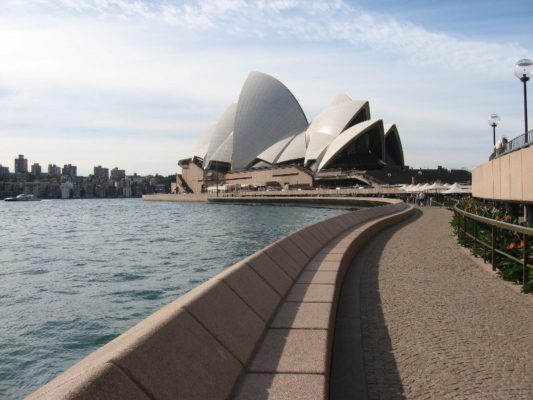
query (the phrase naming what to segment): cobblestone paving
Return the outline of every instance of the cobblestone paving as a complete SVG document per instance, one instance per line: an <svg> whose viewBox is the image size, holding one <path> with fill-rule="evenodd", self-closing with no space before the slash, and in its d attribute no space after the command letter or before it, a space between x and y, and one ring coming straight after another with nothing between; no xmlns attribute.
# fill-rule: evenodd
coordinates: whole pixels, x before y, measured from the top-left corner
<svg viewBox="0 0 533 400"><path fill-rule="evenodd" d="M422 216L410 223L404 223L401 228L383 233L358 257L365 269L361 281L361 311L365 369L369 399L533 399L533 301L507 287L497 278L480 269L457 245L450 228L451 212L429 207L423 209Z"/></svg>

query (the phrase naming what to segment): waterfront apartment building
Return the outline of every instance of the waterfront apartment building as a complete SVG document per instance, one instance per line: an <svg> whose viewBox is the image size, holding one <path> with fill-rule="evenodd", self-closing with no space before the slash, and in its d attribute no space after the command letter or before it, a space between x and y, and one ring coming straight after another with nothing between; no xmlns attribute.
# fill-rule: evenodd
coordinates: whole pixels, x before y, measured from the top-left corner
<svg viewBox="0 0 533 400"><path fill-rule="evenodd" d="M100 165L101 166L95 166L94 169L94 177L97 179L105 179L105 180L109 179L109 170L108 168L104 168Z"/></svg>
<svg viewBox="0 0 533 400"><path fill-rule="evenodd" d="M0 181L6 181L10 180L10 174L9 167L5 167L0 164Z"/></svg>
<svg viewBox="0 0 533 400"><path fill-rule="evenodd" d="M77 166L74 166L70 164L65 164L62 170L62 175L64 175L68 176L73 179L77 177Z"/></svg>
<svg viewBox="0 0 533 400"><path fill-rule="evenodd" d="M61 175L61 168L55 164L49 164L48 167L48 175L51 176L57 176Z"/></svg>
<svg viewBox="0 0 533 400"><path fill-rule="evenodd" d="M118 180L125 179L126 175L125 170L118 169L117 167L116 167L111 170L111 179L114 180Z"/></svg>
<svg viewBox="0 0 533 400"><path fill-rule="evenodd" d="M19 155L17 159L14 160L15 169L15 173L17 174L21 174L28 173L28 160L24 158L24 156L23 155Z"/></svg>
<svg viewBox="0 0 533 400"><path fill-rule="evenodd" d="M31 165L31 173L36 177L40 176L42 172L42 169L40 165L41 164L35 163Z"/></svg>

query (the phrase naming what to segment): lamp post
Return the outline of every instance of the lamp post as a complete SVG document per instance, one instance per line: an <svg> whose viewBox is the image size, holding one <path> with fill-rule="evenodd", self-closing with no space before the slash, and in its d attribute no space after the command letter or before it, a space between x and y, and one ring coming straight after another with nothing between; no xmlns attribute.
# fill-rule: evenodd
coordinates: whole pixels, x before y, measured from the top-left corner
<svg viewBox="0 0 533 400"><path fill-rule="evenodd" d="M498 125L500 121L500 117L495 113L493 113L489 116L488 120L488 124L493 128L493 146L495 146L495 136L496 138L495 132L496 128Z"/></svg>
<svg viewBox="0 0 533 400"><path fill-rule="evenodd" d="M523 82L524 104L525 138L525 143L529 142L528 141L528 128L527 105L527 96L526 83L530 78L533 72L533 61L526 59L521 59L516 63L515 68L515 75Z"/></svg>

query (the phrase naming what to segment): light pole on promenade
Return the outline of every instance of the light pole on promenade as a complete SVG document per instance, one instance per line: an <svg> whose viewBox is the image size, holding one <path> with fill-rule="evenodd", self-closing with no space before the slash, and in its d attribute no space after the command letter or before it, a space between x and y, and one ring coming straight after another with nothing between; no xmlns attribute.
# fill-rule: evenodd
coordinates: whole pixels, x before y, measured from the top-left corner
<svg viewBox="0 0 533 400"><path fill-rule="evenodd" d="M527 105L527 96L526 83L530 78L533 72L533 61L526 59L521 59L516 63L515 68L515 75L523 82L524 104L525 138L525 142L528 143L528 128Z"/></svg>
<svg viewBox="0 0 533 400"><path fill-rule="evenodd" d="M493 145L494 147L496 143L495 139L496 135L495 132L496 128L500 121L500 117L495 113L493 113L489 116L488 121L489 125L493 128Z"/></svg>

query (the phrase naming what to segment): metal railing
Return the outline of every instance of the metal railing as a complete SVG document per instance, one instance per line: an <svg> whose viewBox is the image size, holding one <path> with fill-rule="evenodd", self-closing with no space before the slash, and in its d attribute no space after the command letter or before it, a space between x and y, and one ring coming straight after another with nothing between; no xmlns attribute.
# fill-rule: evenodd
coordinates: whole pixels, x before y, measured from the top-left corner
<svg viewBox="0 0 533 400"><path fill-rule="evenodd" d="M533 130L526 133L520 135L506 143L505 147L496 152L495 158L500 157L504 155L517 150L521 148L526 147L533 144ZM527 136L527 142L526 139L526 134Z"/></svg>
<svg viewBox="0 0 533 400"><path fill-rule="evenodd" d="M529 274L529 269L533 269L533 264L529 263L529 259L532 254L529 243L530 243L529 237L533 237L533 228L503 222L473 214L464 211L455 206L453 210L456 216L461 216L461 221L458 225L459 231L466 237L470 238L473 242L474 246L479 245L490 251L491 261L493 272L497 267L497 254L514 262L522 265L522 279L523 287L527 286ZM507 230L521 236L524 250L522 260L498 248L497 243L498 235L501 230ZM480 234L483 226L490 226L490 236L491 242L489 243L483 240ZM466 221L472 221L469 225ZM467 230L470 225L471 231ZM484 253L484 260L487 259Z"/></svg>

